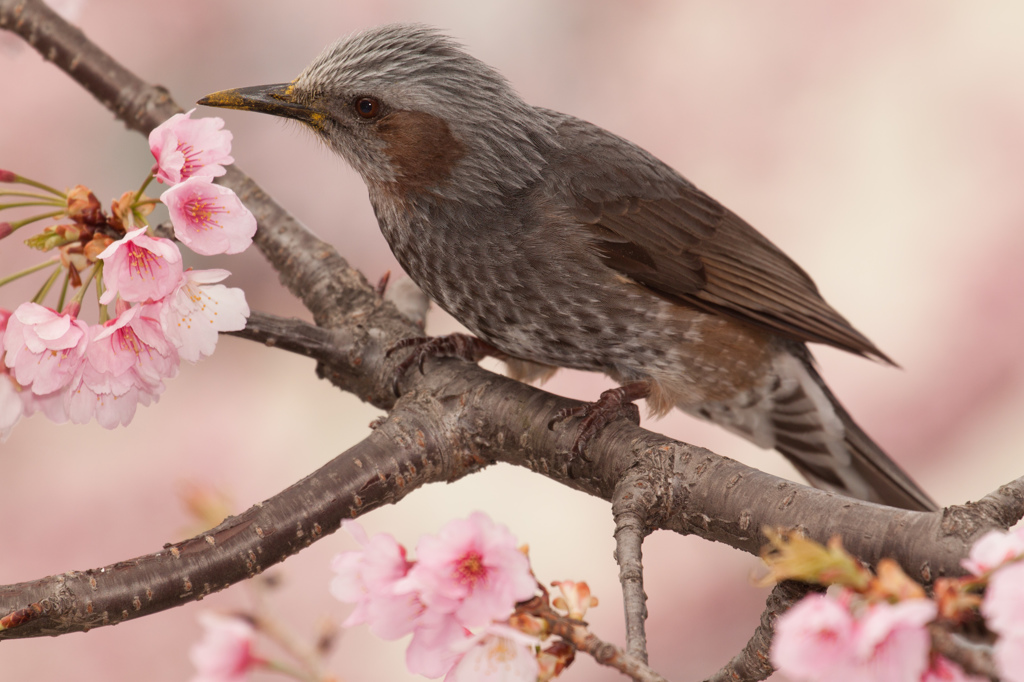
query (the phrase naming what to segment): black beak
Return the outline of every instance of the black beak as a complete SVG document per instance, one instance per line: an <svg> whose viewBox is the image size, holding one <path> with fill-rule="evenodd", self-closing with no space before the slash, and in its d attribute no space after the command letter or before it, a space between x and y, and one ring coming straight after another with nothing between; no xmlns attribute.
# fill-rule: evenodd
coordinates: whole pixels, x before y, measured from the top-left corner
<svg viewBox="0 0 1024 682"><path fill-rule="evenodd" d="M299 120L314 127L320 127L324 114L298 102L293 97L294 85L290 83L277 84L242 88L220 91L203 97L196 103L207 106L258 112Z"/></svg>

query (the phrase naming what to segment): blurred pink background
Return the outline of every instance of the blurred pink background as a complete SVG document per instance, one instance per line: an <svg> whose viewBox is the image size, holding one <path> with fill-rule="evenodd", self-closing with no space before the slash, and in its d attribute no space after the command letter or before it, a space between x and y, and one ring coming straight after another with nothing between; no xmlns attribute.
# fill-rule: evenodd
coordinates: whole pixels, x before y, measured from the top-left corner
<svg viewBox="0 0 1024 682"><path fill-rule="evenodd" d="M1021 474L1024 437L1024 200L1024 5L1012 2L975 3L884 1L570 1L295 3L242 0L129 3L97 0L84 5L79 23L88 35L143 78L166 86L183 106L216 89L288 81L330 41L364 27L392 21L419 21L442 27L507 76L527 101L587 118L648 148L753 224L812 273L825 297L904 368L900 371L821 347L815 349L826 379L862 425L944 505L976 499ZM230 493L238 510L267 498L362 438L377 411L315 379L312 362L234 339L224 339L215 357L181 371L157 406L141 409L130 429L54 426L40 418L24 421L0 448L0 584L95 567L148 552L183 537L190 522L176 494L183 480L207 481ZM608 505L516 468L498 466L451 485L433 485L361 520L371 532L388 531L409 546L450 519L481 508L528 543L539 579L587 579L602 604L588 615L597 635L621 644L623 627ZM88 183L104 203L139 184L152 162L144 138L127 131L66 76L29 50L2 49L0 64L0 166L58 186ZM751 585L759 560L720 545L659 532L645 542L651 665L673 679L703 679L736 653L754 629L767 591ZM241 112L208 112L223 116L233 133L237 164L373 280L398 267L379 232L359 178L296 126ZM31 682L63 679L177 681L193 675L185 652L200 635L195 616L202 610L246 607L251 595L243 584L195 605L86 634L0 644L0 677ZM283 619L305 637L325 615L341 621L348 610L328 596L329 558L353 541L339 533L273 569L285 583L272 599ZM343 633L330 667L343 680L406 680L402 643L378 641L362 627ZM199 267L228 267L256 310L305 316L255 250L240 257L192 260ZM647 426L784 476L795 475L781 458L676 413ZM544 388L562 394L591 399L608 383L600 377L564 371ZM622 677L581 658L562 680L617 680ZM13 238L0 251L0 273L34 262ZM427 329L435 334L455 329L455 322L434 310ZM15 307L27 289L0 290L0 306Z"/></svg>

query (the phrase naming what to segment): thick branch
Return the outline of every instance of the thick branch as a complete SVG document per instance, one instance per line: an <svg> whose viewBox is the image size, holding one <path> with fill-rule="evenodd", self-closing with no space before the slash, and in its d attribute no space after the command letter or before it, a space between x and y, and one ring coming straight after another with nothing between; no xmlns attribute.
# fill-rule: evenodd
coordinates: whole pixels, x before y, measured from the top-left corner
<svg viewBox="0 0 1024 682"><path fill-rule="evenodd" d="M427 441L434 436L422 416L398 409L391 420L355 446L283 492L193 539L166 545L159 551L98 569L68 572L35 581L0 587L0 613L9 614L17 627L0 631L0 639L59 634L118 623L193 601L260 573L339 527L341 520L397 500L426 481L439 479L444 445Z"/></svg>

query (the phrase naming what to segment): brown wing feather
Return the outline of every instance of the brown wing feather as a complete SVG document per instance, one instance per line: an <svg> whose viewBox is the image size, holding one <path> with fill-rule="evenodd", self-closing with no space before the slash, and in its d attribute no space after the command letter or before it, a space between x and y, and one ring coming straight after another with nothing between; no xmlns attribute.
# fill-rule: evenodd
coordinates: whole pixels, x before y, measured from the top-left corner
<svg viewBox="0 0 1024 682"><path fill-rule="evenodd" d="M667 298L707 310L724 313L792 339L829 344L857 354L872 356L892 362L823 300L811 278L801 268L751 226L644 150L591 124L564 116L557 126L566 133L566 160L554 168L577 220L590 228L593 246L608 266Z"/></svg>

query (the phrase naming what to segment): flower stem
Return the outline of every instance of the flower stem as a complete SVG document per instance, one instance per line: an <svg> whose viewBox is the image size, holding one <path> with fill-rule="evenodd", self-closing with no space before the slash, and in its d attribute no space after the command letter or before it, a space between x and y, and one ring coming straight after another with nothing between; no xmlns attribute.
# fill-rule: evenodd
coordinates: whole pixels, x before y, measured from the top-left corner
<svg viewBox="0 0 1024 682"><path fill-rule="evenodd" d="M155 175L150 174L145 180L140 187L133 198L132 205L133 207L139 204L139 202L145 190L155 177Z"/></svg>
<svg viewBox="0 0 1024 682"><path fill-rule="evenodd" d="M23 226L39 220L60 216L65 214L65 210L61 210L59 211L37 215L26 218L22 220L11 223L11 231L15 230Z"/></svg>
<svg viewBox="0 0 1024 682"><path fill-rule="evenodd" d="M82 282L81 286L71 299L70 303L78 303L80 306L85 293L93 279L97 276L97 271L102 268L102 263L98 262L93 267L89 269L88 273ZM104 306L101 306L101 314L103 311Z"/></svg>
<svg viewBox="0 0 1024 682"><path fill-rule="evenodd" d="M63 206L64 204L55 200L53 201L43 201L21 202L6 204L0 204L0 210L30 206Z"/></svg>
<svg viewBox="0 0 1024 682"><path fill-rule="evenodd" d="M319 678L313 676L295 667L280 661L272 660L261 661L264 668L268 670L274 671L293 678L302 682L320 682Z"/></svg>
<svg viewBox="0 0 1024 682"><path fill-rule="evenodd" d="M66 194L54 188L44 184L16 174L15 173L13 178L10 182L18 184L22 184L32 186L63 198L66 198Z"/></svg>
<svg viewBox="0 0 1024 682"><path fill-rule="evenodd" d="M37 199L58 204L62 206L64 202L46 195L28 192L10 191L0 191L0 196L10 196L25 197Z"/></svg>
<svg viewBox="0 0 1024 682"><path fill-rule="evenodd" d="M56 310L63 311L66 297L69 286L71 274L71 268L73 265L67 269L64 280L62 285L57 307Z"/></svg>
<svg viewBox="0 0 1024 682"><path fill-rule="evenodd" d="M61 269L58 268L50 275L44 284L36 295L32 300L34 303L41 304L60 275Z"/></svg>
<svg viewBox="0 0 1024 682"><path fill-rule="evenodd" d="M43 269L50 267L60 262L58 257L51 260L43 262L21 271L7 276L0 279L0 286L1 286Z"/></svg>
<svg viewBox="0 0 1024 682"><path fill-rule="evenodd" d="M99 324L105 324L109 319L109 310L107 305L99 303L99 300L102 296L105 290L102 271L103 265L102 261L97 263L90 273L89 280L95 275L96 279L97 304L99 309ZM83 292L88 283L88 279L83 285Z"/></svg>

